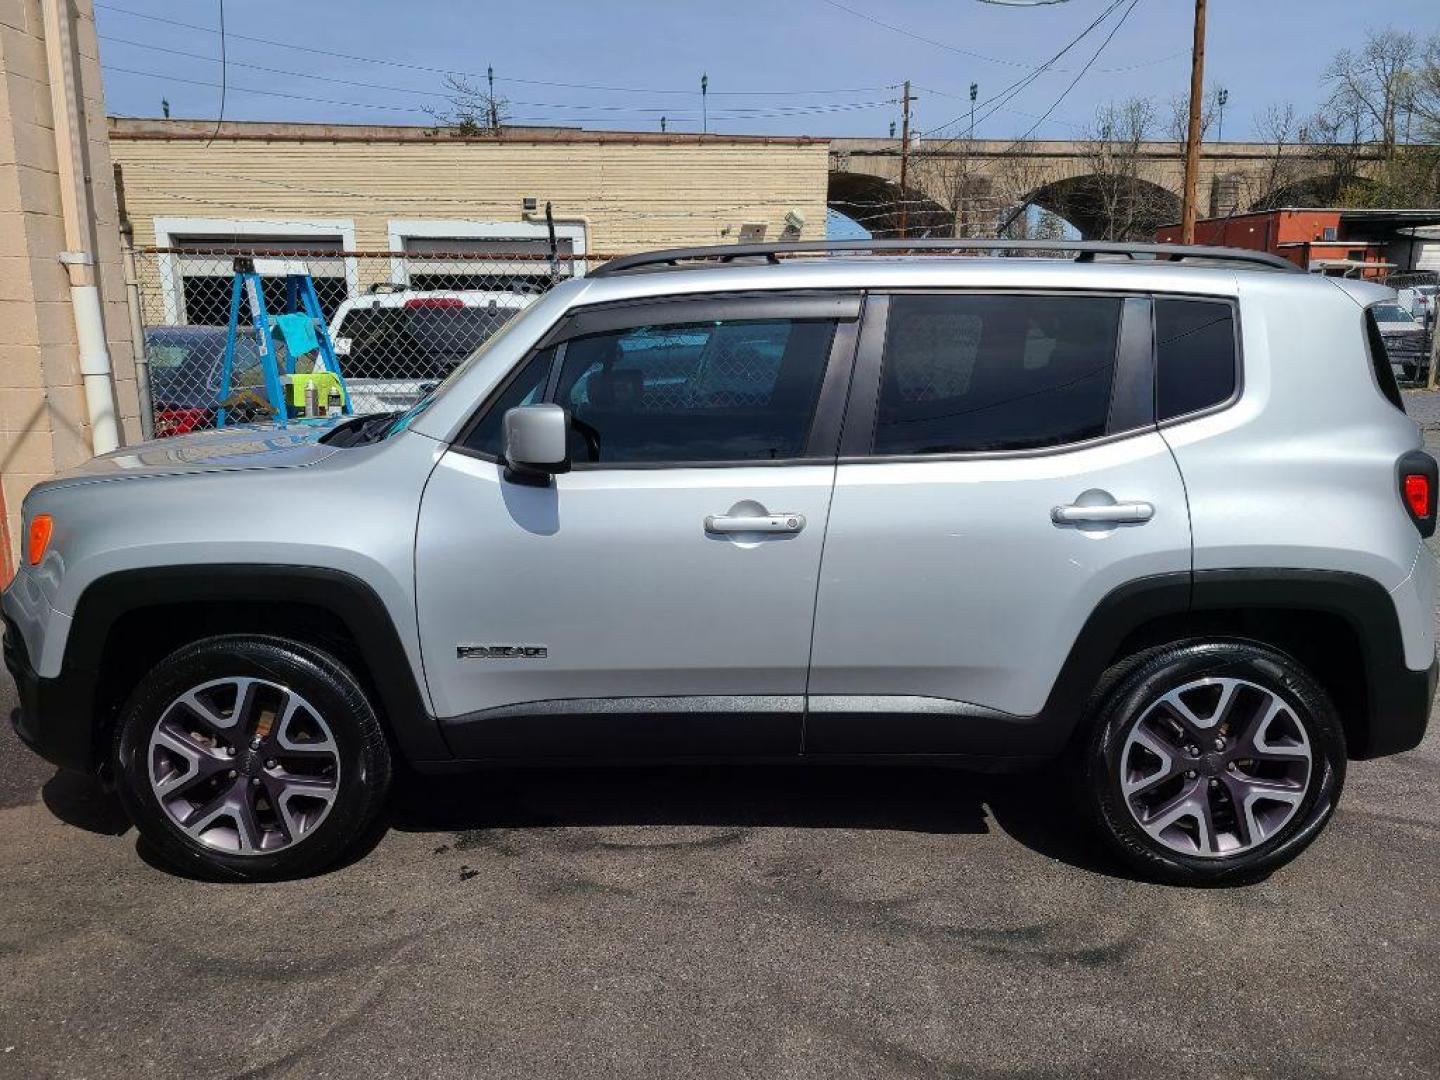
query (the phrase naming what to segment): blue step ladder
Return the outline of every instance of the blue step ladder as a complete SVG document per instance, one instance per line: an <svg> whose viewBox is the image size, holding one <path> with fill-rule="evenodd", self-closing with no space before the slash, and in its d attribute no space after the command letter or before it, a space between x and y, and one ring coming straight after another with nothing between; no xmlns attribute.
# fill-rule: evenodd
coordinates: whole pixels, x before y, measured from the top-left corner
<svg viewBox="0 0 1440 1080"><path fill-rule="evenodd" d="M274 411L276 427L288 427L288 403L282 376L295 376L295 357L287 351L283 373L278 362L270 315L266 308L262 276L255 271L253 259L240 257L235 259L227 334L221 374L216 427L226 427L233 382L235 357L242 301L246 302L262 366L267 396ZM342 413L347 416L353 415L352 403L331 340L311 275L306 272L285 275L284 314L303 312L315 324L318 349L324 370L335 375L342 395Z"/></svg>

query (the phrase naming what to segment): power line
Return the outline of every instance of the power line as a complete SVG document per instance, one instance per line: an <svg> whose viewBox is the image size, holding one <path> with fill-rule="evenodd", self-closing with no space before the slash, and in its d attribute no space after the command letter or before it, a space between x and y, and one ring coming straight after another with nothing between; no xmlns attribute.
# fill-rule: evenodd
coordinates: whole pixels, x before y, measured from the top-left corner
<svg viewBox="0 0 1440 1080"><path fill-rule="evenodd" d="M835 0L821 0L830 6L902 36L963 56L1003 66L1039 70L1049 64L1037 66L1029 62L1011 60L972 51L930 38L907 29L882 20ZM1156 65L1186 54L1186 50L1125 67L1098 69L1104 73L1118 73ZM1069 69L1055 68L1058 72L1069 73ZM1066 0L1048 0L1049 3L1060 3Z"/></svg>
<svg viewBox="0 0 1440 1080"><path fill-rule="evenodd" d="M362 81L336 78L231 59L228 64L271 74L308 79L385 91L448 99L452 95L442 91L417 90ZM891 103L888 99L882 101L808 105L729 106L725 111L732 114L763 113L770 116L782 116L792 112L801 113L880 107ZM509 104L533 108L574 109L584 111L629 112L648 114L662 114L685 119L687 114L674 112L673 108L628 106L562 102L536 102L515 100ZM101 38L103 42L127 45L199 60L209 63L224 63L216 58L199 53L106 36ZM134 69L113 66L112 70L134 73ZM153 77L171 78L168 74L156 72ZM387 108L391 106L376 103L375 108Z"/></svg>
<svg viewBox="0 0 1440 1080"><path fill-rule="evenodd" d="M453 96L445 91L418 89L390 84L343 78L270 66L231 58L228 65L265 73L375 90L388 93L399 93L438 99L447 99ZM621 106L600 106L585 104L514 101L510 103L526 107L569 108L589 110L628 111L649 114L663 114L672 119L689 119L688 114L676 112L670 107L645 108ZM218 64L218 58L200 53L104 34L100 40L106 44L126 46ZM916 84L917 89L934 96L963 101L964 96L935 88ZM1000 109L1032 120L1036 114L1014 109ZM733 113L762 111L733 105L729 111ZM1077 129L1083 125L1059 118L1058 122ZM776 105L767 107L779 110L788 107ZM874 88L881 91L893 88Z"/></svg>
<svg viewBox="0 0 1440 1080"><path fill-rule="evenodd" d="M1061 94L1028 130L1011 144L1011 148L1027 139L1051 114L1064 100L1089 70L1117 34L1138 4L1140 0L1131 0L1129 7L1125 10L1089 60L1080 70Z"/></svg>
<svg viewBox="0 0 1440 1080"><path fill-rule="evenodd" d="M1119 31L1138 4L1140 0L1131 0L1129 5L1092 56L1090 60L1080 71L1047 111L1027 132L1010 145L1012 149L1031 134L1065 98L1104 51ZM1009 215L998 231L1004 233L1019 215L1024 212L1025 208L1023 204Z"/></svg>
<svg viewBox="0 0 1440 1080"><path fill-rule="evenodd" d="M450 96L441 90L421 90L397 86L282 69L240 60L230 59L229 65L267 73L372 89L390 93L400 93L443 98ZM213 63L217 62L216 58L201 53L101 34L100 39L102 43L136 47L151 51L201 60Z"/></svg>
<svg viewBox="0 0 1440 1080"><path fill-rule="evenodd" d="M1030 75L1006 88L999 94L981 105L992 105L988 112L982 114L979 122L983 123L1002 107L1007 105L1037 81L1047 68L1042 66ZM1050 59L1051 64L1077 46L1117 10L1122 6L1125 0L1112 0L1082 31ZM957 116L951 123L958 123L963 117Z"/></svg>
<svg viewBox="0 0 1440 1080"><path fill-rule="evenodd" d="M825 115L887 107L893 103L887 100L810 106L777 106L763 109L734 107L710 118L726 122L812 115ZM229 91L344 107L413 114L433 115L423 107L349 101L231 84ZM206 87L220 87L218 82L110 65L109 72ZM595 117L526 116L511 118L514 123L561 123L574 124L611 122ZM653 112L660 110L637 109L633 110L617 106L592 106L557 103L522 103L528 107L585 110L583 109ZM694 120L698 114L677 114L670 111L669 116Z"/></svg>
<svg viewBox="0 0 1440 1080"><path fill-rule="evenodd" d="M450 75L483 80L487 75L386 58L341 52L231 32L232 39L355 62L367 63L443 76ZM607 92L694 96L694 90L618 86L520 78L496 75L496 81L520 84ZM893 86L807 89L714 91L714 96L806 96L840 94L871 93L893 90ZM137 11L98 0L93 7L145 20L211 34L218 32L211 27Z"/></svg>
<svg viewBox="0 0 1440 1080"><path fill-rule="evenodd" d="M990 110L979 118L978 123L983 123L1032 84L1057 61L1077 45L1123 4L1125 0L1113 0L1078 34L1043 64L981 103L981 107L991 106ZM963 113L931 130L942 130L964 120L967 114ZM959 141L957 136L945 141L942 146Z"/></svg>
<svg viewBox="0 0 1440 1080"><path fill-rule="evenodd" d="M1030 68L1031 64L986 55L947 44L884 21L835 0L823 0L823 2L834 8L895 33L956 54L991 63L1018 68Z"/></svg>
<svg viewBox="0 0 1440 1080"><path fill-rule="evenodd" d="M915 84L914 89L936 96L956 100L966 100L964 95L954 94L931 87ZM1029 119L1033 119L1039 114L1011 108L1001 108L995 111L1007 113ZM1053 117L1054 121L1076 129L1081 129L1084 125L1078 122L1059 117ZM938 127L931 130L940 130Z"/></svg>

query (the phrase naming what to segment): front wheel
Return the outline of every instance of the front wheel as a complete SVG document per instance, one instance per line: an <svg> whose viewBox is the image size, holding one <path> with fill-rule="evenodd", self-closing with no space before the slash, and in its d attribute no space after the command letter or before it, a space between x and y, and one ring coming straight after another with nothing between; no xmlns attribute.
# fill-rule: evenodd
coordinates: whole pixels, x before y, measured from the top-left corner
<svg viewBox="0 0 1440 1080"><path fill-rule="evenodd" d="M1341 794L1346 758L1343 730L1329 696L1299 664L1282 653L1248 642L1188 643L1155 651L1123 673L1096 707L1082 771L1082 797L1102 835L1122 858L1146 876L1178 884L1237 883L1263 877L1300 853L1323 829Z"/></svg>
<svg viewBox="0 0 1440 1080"><path fill-rule="evenodd" d="M225 635L201 640L170 655L141 681L123 712L114 743L115 772L120 796L142 836L163 861L183 871L220 880L270 880L314 873L329 867L374 832L389 786L392 766L385 738L366 694L350 671L329 654L285 639L254 635Z"/></svg>

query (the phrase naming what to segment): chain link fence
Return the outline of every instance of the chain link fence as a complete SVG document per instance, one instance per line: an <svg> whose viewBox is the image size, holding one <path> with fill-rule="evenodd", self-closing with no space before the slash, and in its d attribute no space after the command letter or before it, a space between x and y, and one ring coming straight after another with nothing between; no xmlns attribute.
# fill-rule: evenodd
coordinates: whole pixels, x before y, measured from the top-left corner
<svg viewBox="0 0 1440 1080"><path fill-rule="evenodd" d="M335 381L314 377L327 369L318 334L327 332L355 414L391 411L409 406L508 321L558 282L581 272L584 258L563 248L554 256L529 253L318 251L297 246L266 249L208 247L143 249L136 252L136 271L155 436L178 435L226 423L272 419L277 409L266 388L262 339L252 319L251 296L242 289L233 362L227 387L224 366L236 268L257 272L280 375L294 372L284 383L285 406L291 414L306 412L305 386L314 382L320 393L307 403L320 412L340 406ZM308 275L322 319L287 319L287 282L294 275Z"/></svg>
<svg viewBox="0 0 1440 1080"><path fill-rule="evenodd" d="M323 352L294 320L285 320L288 277L307 274L354 413L386 412L406 408L506 323L560 281L582 272L586 261L599 262L611 256L581 256L562 246L554 255L524 251L418 252L314 250L297 245L266 248L216 246L142 249L135 256L154 434L163 438L229 423L272 420L277 408L267 388L260 341L246 295L240 305L235 352L228 385L223 370L236 266L259 274L280 373L293 372L283 389L286 412L333 411L340 406L339 392L315 372L324 370ZM1440 272L1393 274L1386 283L1399 291L1396 309L1379 323L1396 376L1409 385L1426 384L1440 298ZM319 392L307 397L303 387L313 383ZM323 328L301 317L315 335Z"/></svg>

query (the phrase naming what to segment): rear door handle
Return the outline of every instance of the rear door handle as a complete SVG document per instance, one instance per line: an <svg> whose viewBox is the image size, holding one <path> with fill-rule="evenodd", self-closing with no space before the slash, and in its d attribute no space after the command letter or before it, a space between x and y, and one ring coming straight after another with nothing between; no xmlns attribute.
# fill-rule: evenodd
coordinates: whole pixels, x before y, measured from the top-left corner
<svg viewBox="0 0 1440 1080"><path fill-rule="evenodd" d="M761 515L710 515L705 518L704 527L707 532L719 534L750 533L797 533L804 528L806 521L804 515L796 513L774 513Z"/></svg>
<svg viewBox="0 0 1440 1080"><path fill-rule="evenodd" d="M1072 504L1054 507L1051 512L1052 521L1057 524L1091 524L1146 523L1154 517L1154 506L1147 502L1122 503L1091 505Z"/></svg>

